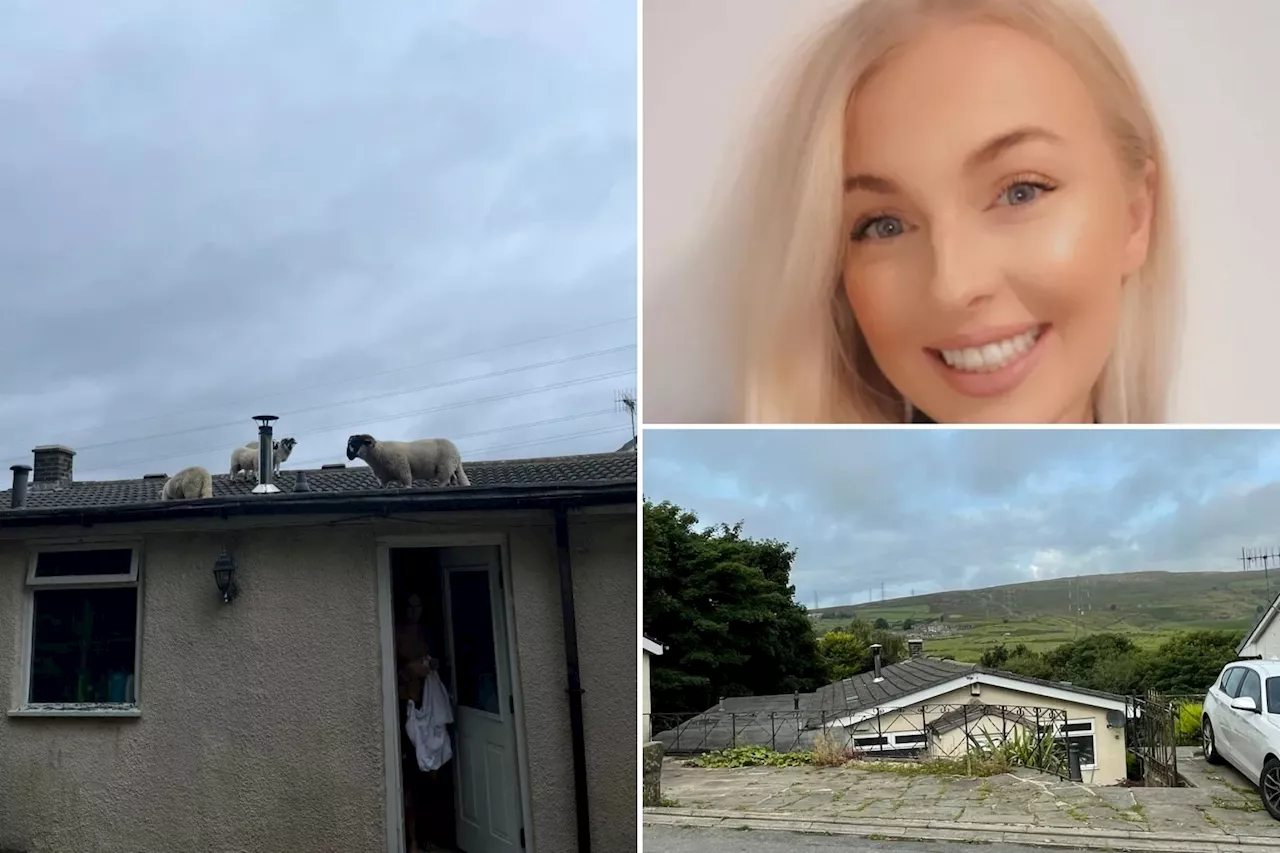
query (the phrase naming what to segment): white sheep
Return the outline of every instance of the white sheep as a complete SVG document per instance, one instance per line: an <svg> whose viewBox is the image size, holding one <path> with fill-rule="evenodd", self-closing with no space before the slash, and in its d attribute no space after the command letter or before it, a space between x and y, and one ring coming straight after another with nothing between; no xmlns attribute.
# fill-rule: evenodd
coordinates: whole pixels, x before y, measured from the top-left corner
<svg viewBox="0 0 1280 853"><path fill-rule="evenodd" d="M241 480L248 478L256 480L258 476L258 457L259 443L255 441L237 448L232 452L230 473L233 478ZM289 457L297 442L292 436L279 440L272 440L272 457L273 476L279 473L280 465Z"/></svg>
<svg viewBox="0 0 1280 853"><path fill-rule="evenodd" d="M350 461L359 458L368 465L382 487L395 486L410 488L415 480L427 480L434 486L449 485L469 486L470 482L463 468L459 452L455 444L447 439L423 439L411 442L379 441L367 434L349 436L346 456Z"/></svg>
<svg viewBox="0 0 1280 853"><path fill-rule="evenodd" d="M167 479L161 491L159 499L163 501L205 498L212 498L212 476L207 469L197 466L193 466L184 469Z"/></svg>

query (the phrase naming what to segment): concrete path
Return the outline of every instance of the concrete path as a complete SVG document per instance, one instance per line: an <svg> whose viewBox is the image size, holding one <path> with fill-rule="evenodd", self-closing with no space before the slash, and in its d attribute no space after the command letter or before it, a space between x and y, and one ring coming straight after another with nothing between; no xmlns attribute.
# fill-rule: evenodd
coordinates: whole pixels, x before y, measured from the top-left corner
<svg viewBox="0 0 1280 853"><path fill-rule="evenodd" d="M784 832L746 832L739 830L721 830L655 826L645 829L643 840L644 853L794 853L798 851L849 851L850 847L848 837L800 834ZM860 840L857 845L857 853L973 853L971 845L952 843ZM994 844L982 846L983 853L1039 853L1039 848L1024 845Z"/></svg>
<svg viewBox="0 0 1280 853"><path fill-rule="evenodd" d="M982 779L913 775L863 767L702 769L669 759L663 764L662 789L669 808L646 809L645 824L783 830L857 836L952 841L980 840L1063 847L1213 853L1224 849L1280 849L1280 824L1264 812L1256 792L1226 785L1208 788L1103 788L1070 783L1030 771Z"/></svg>

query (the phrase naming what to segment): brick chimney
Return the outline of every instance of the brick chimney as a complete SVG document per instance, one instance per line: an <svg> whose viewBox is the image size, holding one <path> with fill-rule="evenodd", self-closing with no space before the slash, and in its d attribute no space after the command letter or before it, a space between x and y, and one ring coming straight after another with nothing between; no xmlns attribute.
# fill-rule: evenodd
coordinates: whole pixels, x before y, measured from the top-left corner
<svg viewBox="0 0 1280 853"><path fill-rule="evenodd" d="M923 640L919 638L910 638L908 641L909 657L920 657L923 652Z"/></svg>
<svg viewBox="0 0 1280 853"><path fill-rule="evenodd" d="M34 468L31 483L37 486L69 486L73 478L73 459L75 451L63 445L47 445L34 448Z"/></svg>

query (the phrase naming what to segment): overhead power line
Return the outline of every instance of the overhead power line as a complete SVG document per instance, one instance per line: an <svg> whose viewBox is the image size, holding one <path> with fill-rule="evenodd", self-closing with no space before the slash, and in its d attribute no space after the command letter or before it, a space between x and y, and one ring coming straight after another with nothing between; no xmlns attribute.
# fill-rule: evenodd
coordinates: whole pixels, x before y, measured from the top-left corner
<svg viewBox="0 0 1280 853"><path fill-rule="evenodd" d="M635 349L633 344L574 355L537 363L427 384L411 388L373 394L346 400L308 406L287 410L277 413L281 417L394 397L417 392L443 388L575 362ZM246 417L230 421L185 428L133 438L111 440L76 447L79 452L204 432L246 424ZM14 457L22 455L25 451L10 451L9 456ZM608 374L614 376L634 372L633 368L620 373Z"/></svg>
<svg viewBox="0 0 1280 853"><path fill-rule="evenodd" d="M117 427L206 411L223 410L297 393L325 388L421 368L430 367L560 338L623 323L636 321L636 316L610 320L540 336L523 339L487 348L469 351L441 358L368 373L353 374L344 379L328 380L310 385L270 392L220 404L212 404L105 423L66 431L63 435L73 435L91 432L98 432Z"/></svg>
<svg viewBox="0 0 1280 853"><path fill-rule="evenodd" d="M294 437L302 437L340 430L367 426L372 421L380 423L492 402L496 402L600 381L634 373L634 368L601 374L482 398L440 405L432 407L343 423L293 434ZM223 445L158 456L152 456L142 459L85 469L85 472L99 471L145 464L177 458L181 458L232 449ZM231 425L239 425L242 421L236 421Z"/></svg>

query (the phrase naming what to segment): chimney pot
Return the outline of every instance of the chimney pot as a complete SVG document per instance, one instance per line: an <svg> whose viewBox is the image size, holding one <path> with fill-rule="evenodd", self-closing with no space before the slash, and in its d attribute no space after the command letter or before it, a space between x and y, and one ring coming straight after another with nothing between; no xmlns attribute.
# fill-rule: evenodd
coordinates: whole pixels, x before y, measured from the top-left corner
<svg viewBox="0 0 1280 853"><path fill-rule="evenodd" d="M76 452L68 447L60 445L46 445L33 448L34 464L34 471L31 479L31 483L68 486L73 481L73 458Z"/></svg>
<svg viewBox="0 0 1280 853"><path fill-rule="evenodd" d="M882 677L882 661L881 657L882 645L878 643L870 645L873 656L873 674L874 680L879 681Z"/></svg>
<svg viewBox="0 0 1280 853"><path fill-rule="evenodd" d="M15 465L10 467L13 474L13 484L11 496L11 509L20 509L26 507L27 497L28 476L31 471L31 467L24 465Z"/></svg>
<svg viewBox="0 0 1280 853"><path fill-rule="evenodd" d="M311 489L304 470L298 470L295 474L295 478L292 492L309 492Z"/></svg>
<svg viewBox="0 0 1280 853"><path fill-rule="evenodd" d="M259 421L259 444L258 483L251 492L254 494L275 493L280 491L272 482L274 461L273 453L272 423L279 418L273 415L254 416L254 420Z"/></svg>

